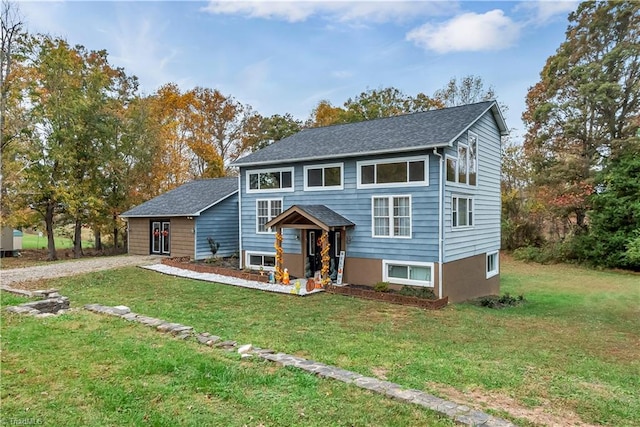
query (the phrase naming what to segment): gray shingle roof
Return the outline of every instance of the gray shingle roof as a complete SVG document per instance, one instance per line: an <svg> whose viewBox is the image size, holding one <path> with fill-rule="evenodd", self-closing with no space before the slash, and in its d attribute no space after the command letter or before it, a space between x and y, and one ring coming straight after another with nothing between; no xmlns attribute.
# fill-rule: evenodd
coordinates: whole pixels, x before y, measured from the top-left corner
<svg viewBox="0 0 640 427"><path fill-rule="evenodd" d="M334 227L351 226L356 225L331 209L324 205L295 205L300 209L305 212L309 215L314 217L318 220L330 227Z"/></svg>
<svg viewBox="0 0 640 427"><path fill-rule="evenodd" d="M314 160L390 152L409 151L422 148L431 148L449 145L490 109L498 124L501 133L506 134L507 128L495 100L461 106L353 123L306 129L235 161L233 165L238 166L267 164L291 161Z"/></svg>
<svg viewBox="0 0 640 427"><path fill-rule="evenodd" d="M274 218L265 225L268 227L281 226L285 227L292 224L307 224L310 222L323 229L330 229L338 227L347 227L354 226L355 224L336 212L324 205L293 205L279 215Z"/></svg>
<svg viewBox="0 0 640 427"><path fill-rule="evenodd" d="M198 216L201 212L205 210L238 191L238 179L235 177L225 178L207 179L191 181L158 196L119 215L124 218L131 217L153 217Z"/></svg>

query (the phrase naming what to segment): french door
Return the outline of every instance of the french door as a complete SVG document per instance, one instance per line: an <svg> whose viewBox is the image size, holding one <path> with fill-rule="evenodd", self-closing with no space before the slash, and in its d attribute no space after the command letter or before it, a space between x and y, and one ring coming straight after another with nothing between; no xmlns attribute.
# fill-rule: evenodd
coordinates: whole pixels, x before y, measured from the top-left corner
<svg viewBox="0 0 640 427"><path fill-rule="evenodd" d="M151 232L151 253L153 254L170 255L170 221L152 221Z"/></svg>

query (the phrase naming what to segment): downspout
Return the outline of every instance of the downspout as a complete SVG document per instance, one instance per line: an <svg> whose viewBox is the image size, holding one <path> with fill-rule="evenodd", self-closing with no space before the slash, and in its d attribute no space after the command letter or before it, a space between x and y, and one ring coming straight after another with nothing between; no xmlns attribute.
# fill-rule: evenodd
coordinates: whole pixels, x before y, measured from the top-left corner
<svg viewBox="0 0 640 427"><path fill-rule="evenodd" d="M197 229L197 217L192 217L192 229L194 240L194 258L192 259L197 260L197 255L198 240Z"/></svg>
<svg viewBox="0 0 640 427"><path fill-rule="evenodd" d="M241 171L239 171L238 178L238 221L239 229L238 227L239 239L239 268L242 269L244 268L243 262L242 245L242 203L241 199L242 189Z"/></svg>
<svg viewBox="0 0 640 427"><path fill-rule="evenodd" d="M444 226L443 222L444 216L443 212L444 208L443 197L444 191L443 187L444 183L444 157L435 148L433 149L434 155L439 156L439 194L438 201L439 199L438 220L438 261L439 265L438 272L438 297L442 299L443 279L443 261L444 243L443 232Z"/></svg>

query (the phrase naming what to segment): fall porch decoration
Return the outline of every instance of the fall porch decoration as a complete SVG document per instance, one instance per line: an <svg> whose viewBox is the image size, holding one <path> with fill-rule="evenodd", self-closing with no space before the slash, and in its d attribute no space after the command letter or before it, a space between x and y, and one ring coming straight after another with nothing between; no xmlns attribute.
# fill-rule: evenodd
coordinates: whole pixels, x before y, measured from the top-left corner
<svg viewBox="0 0 640 427"><path fill-rule="evenodd" d="M283 275L283 267L282 269L283 261L283 250L282 245L283 237L281 231L278 229L275 235L275 242L274 247L276 251L275 262L275 280L278 284L282 281Z"/></svg>

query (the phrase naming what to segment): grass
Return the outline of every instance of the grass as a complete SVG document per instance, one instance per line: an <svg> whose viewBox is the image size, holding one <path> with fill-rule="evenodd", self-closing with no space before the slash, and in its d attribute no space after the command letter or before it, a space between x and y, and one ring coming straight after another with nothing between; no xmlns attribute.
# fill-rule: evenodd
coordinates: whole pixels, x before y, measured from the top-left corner
<svg viewBox="0 0 640 427"><path fill-rule="evenodd" d="M39 249L46 249L48 244L46 234L41 237L37 234L24 233L22 239L22 247L24 250ZM73 249L73 240L70 238L57 235L54 238L56 249ZM82 245L83 248L89 248L93 247L93 241L89 240L83 240Z"/></svg>
<svg viewBox="0 0 640 427"><path fill-rule="evenodd" d="M185 324L226 338L303 356L441 395L477 393L491 397L488 408L500 409L507 400L517 402L518 410L505 409L519 425L532 425L537 421L526 414L542 408L556 415L561 424L572 417L585 423L624 426L640 425L640 275L588 270L576 267L531 265L502 258L502 292L525 295L527 304L497 311L468 304L458 304L436 312L324 294L301 298L163 276L134 267L53 281L39 287L55 287L71 298L73 307L96 302L109 305L126 304L135 312ZM96 420L105 415L106 424L132 424L149 417L151 424L163 424L170 416L177 425L196 425L206 418L209 425L445 425L449 422L412 405L403 405L351 387L256 361L240 362L236 356L189 343L178 342L140 326L81 312L55 319L35 319L3 315L3 413L25 418L24 407L57 424L102 425ZM42 391L56 397L42 399Z"/></svg>

